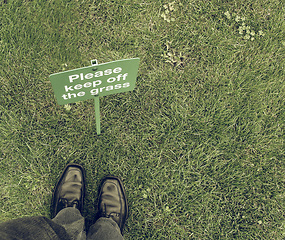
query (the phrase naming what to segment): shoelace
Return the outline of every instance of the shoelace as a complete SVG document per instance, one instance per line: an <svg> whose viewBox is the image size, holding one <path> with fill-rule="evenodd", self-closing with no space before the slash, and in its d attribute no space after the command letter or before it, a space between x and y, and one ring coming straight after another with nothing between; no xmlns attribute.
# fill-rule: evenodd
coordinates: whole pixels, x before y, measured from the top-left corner
<svg viewBox="0 0 285 240"><path fill-rule="evenodd" d="M75 201L69 202L67 199L63 198L59 200L61 201L59 202L62 202L65 208L66 207L70 207L77 208L78 205L79 207L79 201L77 200L73 200Z"/></svg>

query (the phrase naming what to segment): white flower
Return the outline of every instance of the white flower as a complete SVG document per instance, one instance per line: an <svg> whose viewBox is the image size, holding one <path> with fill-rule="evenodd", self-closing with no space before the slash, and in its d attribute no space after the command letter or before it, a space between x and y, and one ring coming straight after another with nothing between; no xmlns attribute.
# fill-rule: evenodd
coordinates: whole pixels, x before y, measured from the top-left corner
<svg viewBox="0 0 285 240"><path fill-rule="evenodd" d="M261 29L258 33L260 36L264 36L265 35Z"/></svg>
<svg viewBox="0 0 285 240"><path fill-rule="evenodd" d="M228 11L223 14L227 16L226 17L230 20L231 19L231 15L230 15L229 11Z"/></svg>
<svg viewBox="0 0 285 240"><path fill-rule="evenodd" d="M246 40L250 39L250 35L246 34L244 37L245 41Z"/></svg>
<svg viewBox="0 0 285 240"><path fill-rule="evenodd" d="M66 104L65 106L64 104L64 107L66 111L70 111L72 107L71 106L70 104Z"/></svg>

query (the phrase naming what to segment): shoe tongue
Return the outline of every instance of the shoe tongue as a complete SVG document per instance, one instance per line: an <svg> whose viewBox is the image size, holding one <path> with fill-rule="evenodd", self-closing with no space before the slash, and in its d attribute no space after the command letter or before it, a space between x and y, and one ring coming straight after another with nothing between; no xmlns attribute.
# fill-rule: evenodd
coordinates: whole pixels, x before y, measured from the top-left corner
<svg viewBox="0 0 285 240"><path fill-rule="evenodd" d="M62 189L59 197L62 198L64 198L68 200L68 202L72 202L72 201L76 200L80 201L81 197L81 190L82 184L78 182L66 182L62 185Z"/></svg>

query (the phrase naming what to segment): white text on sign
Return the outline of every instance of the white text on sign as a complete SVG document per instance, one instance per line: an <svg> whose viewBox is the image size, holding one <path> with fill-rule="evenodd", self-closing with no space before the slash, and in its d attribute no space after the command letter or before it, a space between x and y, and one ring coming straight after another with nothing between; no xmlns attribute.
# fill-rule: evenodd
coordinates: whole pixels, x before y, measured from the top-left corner
<svg viewBox="0 0 285 240"><path fill-rule="evenodd" d="M74 90L78 90L82 89L83 90L87 88L92 88L90 89L88 94L95 96L104 91L109 92L107 91L117 90L123 88L127 88L131 86L130 83L125 81L127 79L128 73L121 74L122 68L118 67L117 67L113 69L108 69L104 71L98 71L94 73L89 73L85 74L81 73L68 76L69 82L77 85L66 85L64 86L65 94L61 95L64 100L72 99L71 98L81 97L85 96L86 92L84 91L73 93ZM106 84L106 81L109 85L103 84L103 86L99 86L102 84L102 80L98 79L93 81L87 82L85 82L81 84L76 81L80 81L87 80L94 78L102 77L108 75L112 74L114 73L119 75L104 80ZM124 83L118 83L116 82L121 82L119 81L124 81ZM77 82L78 84L75 83ZM113 83L114 85L111 84Z"/></svg>
<svg viewBox="0 0 285 240"><path fill-rule="evenodd" d="M69 81L72 83L74 80L79 79L81 80L90 79L94 77L101 77L105 75L109 75L113 73L120 73L122 70L122 68L118 67L116 68L112 70L113 69L108 69L104 71L98 71L94 73L89 73L84 75L83 73L73 75L69 76Z"/></svg>
<svg viewBox="0 0 285 240"><path fill-rule="evenodd" d="M128 82L123 83L125 84L120 84L112 85L105 87L97 88L90 90L90 94L95 96L99 94L99 92L103 92L104 89L106 91L117 90L121 88L125 88L130 87L130 83ZM67 100L72 98L85 96L85 92L81 91L83 92L73 93L62 94L64 95L62 96L64 100Z"/></svg>

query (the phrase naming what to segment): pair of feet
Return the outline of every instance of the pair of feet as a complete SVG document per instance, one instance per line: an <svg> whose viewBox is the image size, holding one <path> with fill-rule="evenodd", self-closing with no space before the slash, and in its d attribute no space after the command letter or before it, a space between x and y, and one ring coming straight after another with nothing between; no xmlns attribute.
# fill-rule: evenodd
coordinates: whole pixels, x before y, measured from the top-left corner
<svg viewBox="0 0 285 240"><path fill-rule="evenodd" d="M65 168L58 182L55 187L52 199L51 214L53 219L61 209L68 207L73 207L78 209L82 213L84 201L86 184L85 181L85 174L84 170L82 166L77 164L68 164ZM122 233L128 214L128 206L125 191L122 183L120 179L116 177L112 176L106 176L102 181L102 182L99 194L98 211L98 217L102 217L111 218L117 223Z"/></svg>

